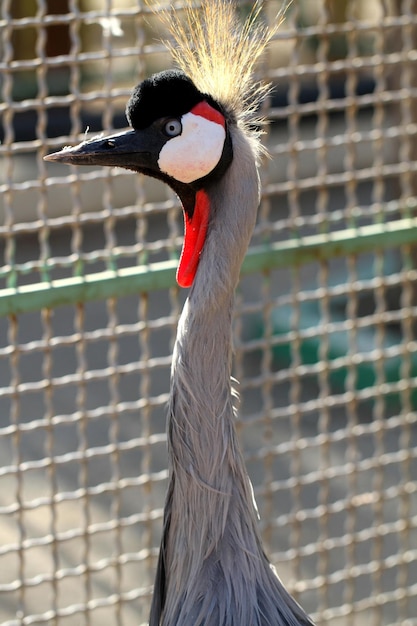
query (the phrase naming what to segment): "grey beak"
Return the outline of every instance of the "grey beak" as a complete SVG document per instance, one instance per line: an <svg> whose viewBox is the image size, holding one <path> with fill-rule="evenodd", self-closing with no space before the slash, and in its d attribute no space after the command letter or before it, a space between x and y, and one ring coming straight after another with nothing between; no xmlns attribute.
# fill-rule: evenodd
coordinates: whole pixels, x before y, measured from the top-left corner
<svg viewBox="0 0 417 626"><path fill-rule="evenodd" d="M162 146L160 141L156 140L155 134L146 129L138 131L130 129L120 133L104 137L98 137L81 143L73 147L65 147L61 150L43 157L47 161L78 165L98 165L122 167L137 170L145 169L158 170L157 162L160 150Z"/></svg>

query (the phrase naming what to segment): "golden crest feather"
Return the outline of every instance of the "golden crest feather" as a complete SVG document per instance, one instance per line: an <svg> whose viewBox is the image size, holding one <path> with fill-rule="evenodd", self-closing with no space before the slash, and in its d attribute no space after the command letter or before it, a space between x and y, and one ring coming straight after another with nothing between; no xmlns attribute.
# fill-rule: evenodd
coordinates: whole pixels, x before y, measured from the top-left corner
<svg viewBox="0 0 417 626"><path fill-rule="evenodd" d="M288 2L284 2L273 24L269 26L264 23L261 16L263 6L260 1L255 2L247 17L242 23L237 12L237 4L231 0L204 0L197 6L190 0L185 0L179 9L170 8L164 9L159 13L173 40L165 42L176 64L189 76L200 91L208 94L221 104L247 131L254 122L259 123L259 119L254 120L254 114L260 103L269 91L269 86L254 80L254 68L259 58L283 21Z"/></svg>

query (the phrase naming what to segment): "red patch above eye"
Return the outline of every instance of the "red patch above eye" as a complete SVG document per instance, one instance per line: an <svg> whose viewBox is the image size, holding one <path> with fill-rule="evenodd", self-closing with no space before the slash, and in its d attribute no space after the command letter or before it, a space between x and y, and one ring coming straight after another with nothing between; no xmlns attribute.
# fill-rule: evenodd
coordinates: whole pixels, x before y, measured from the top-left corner
<svg viewBox="0 0 417 626"><path fill-rule="evenodd" d="M208 120L216 123L224 127L225 127L225 120L223 115L217 110L210 105L205 101L199 103L191 109L190 113L201 116Z"/></svg>

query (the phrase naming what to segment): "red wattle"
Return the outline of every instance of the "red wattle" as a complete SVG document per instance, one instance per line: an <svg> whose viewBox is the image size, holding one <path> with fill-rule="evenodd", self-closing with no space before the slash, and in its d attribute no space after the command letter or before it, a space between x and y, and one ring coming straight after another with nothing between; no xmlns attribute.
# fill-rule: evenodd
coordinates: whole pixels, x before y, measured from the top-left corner
<svg viewBox="0 0 417 626"><path fill-rule="evenodd" d="M196 194L195 205L192 219L184 211L184 221L185 229L183 246L177 272L177 281L180 286L186 288L191 286L195 277L199 262L201 253L206 239L207 230L209 219L209 212L210 208L208 196L204 190L199 190Z"/></svg>

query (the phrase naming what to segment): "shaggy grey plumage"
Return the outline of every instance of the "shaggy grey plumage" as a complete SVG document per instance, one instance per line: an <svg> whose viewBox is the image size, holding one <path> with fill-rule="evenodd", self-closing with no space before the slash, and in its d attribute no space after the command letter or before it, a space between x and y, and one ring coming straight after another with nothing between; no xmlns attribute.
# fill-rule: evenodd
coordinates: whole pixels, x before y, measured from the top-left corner
<svg viewBox="0 0 417 626"><path fill-rule="evenodd" d="M259 181L256 166L256 147L237 126L231 126L234 159L223 179L208 191L211 205L211 217L208 234L195 281L181 316L173 358L171 394L168 419L170 482L165 508L164 529L149 626L299 626L313 623L284 588L263 552L257 524L257 515L251 487L235 432L236 395L231 382L231 323L234 293L241 265L254 225L259 198Z"/></svg>

